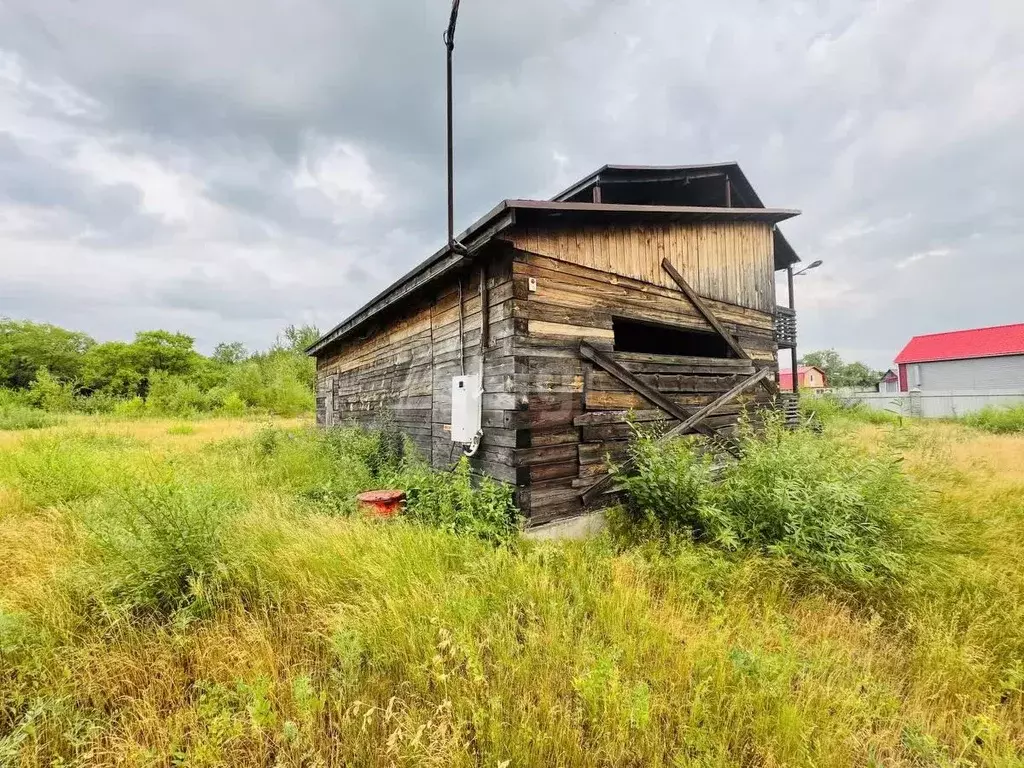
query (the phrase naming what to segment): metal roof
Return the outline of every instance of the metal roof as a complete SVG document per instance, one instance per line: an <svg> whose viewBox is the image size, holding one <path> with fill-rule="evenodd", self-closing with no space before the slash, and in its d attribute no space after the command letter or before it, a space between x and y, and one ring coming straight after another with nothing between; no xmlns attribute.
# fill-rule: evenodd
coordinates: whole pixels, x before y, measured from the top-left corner
<svg viewBox="0 0 1024 768"><path fill-rule="evenodd" d="M723 163L667 166L605 165L551 198L556 201L563 201L590 189L597 183L642 183L646 182L661 183L727 175L741 198L741 202L748 207L765 207L737 162L728 161Z"/></svg>
<svg viewBox="0 0 1024 768"><path fill-rule="evenodd" d="M610 223L627 224L672 221L762 221L772 225L800 214L797 210L765 208L735 163L716 165L664 167L605 166L551 201L513 199L503 201L456 238L468 248L466 253L451 251L447 245L390 285L344 321L323 335L305 351L313 355L349 334L383 310L427 284L473 260L488 243L513 224L552 223L579 225ZM663 180L672 173L687 172L692 179L697 172L715 173L719 170L727 173L740 199L750 207L719 207L580 202L558 199L585 189L597 178L606 179L609 173L630 176L636 181L639 170ZM776 228L776 269L779 262L780 239L789 252L793 252Z"/></svg>
<svg viewBox="0 0 1024 768"><path fill-rule="evenodd" d="M912 338L896 358L895 363L902 364L980 358L1013 355L1024 355L1024 323L916 336Z"/></svg>

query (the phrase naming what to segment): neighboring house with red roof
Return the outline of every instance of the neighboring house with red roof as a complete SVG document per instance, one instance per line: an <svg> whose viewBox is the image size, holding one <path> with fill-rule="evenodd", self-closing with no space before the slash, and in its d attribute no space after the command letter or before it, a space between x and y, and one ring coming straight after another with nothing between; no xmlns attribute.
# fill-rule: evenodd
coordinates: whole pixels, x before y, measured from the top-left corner
<svg viewBox="0 0 1024 768"><path fill-rule="evenodd" d="M941 391L958 390L1024 388L1024 323L1018 324L924 335L913 337L896 358L901 391L919 390Z"/></svg>
<svg viewBox="0 0 1024 768"><path fill-rule="evenodd" d="M824 371L814 366L798 366L798 382L800 390L819 391L827 388L827 381ZM779 371L779 386L782 391L792 391L793 387L792 373L789 369Z"/></svg>
<svg viewBox="0 0 1024 768"><path fill-rule="evenodd" d="M878 392L883 393L896 393L900 392L899 374L892 369L888 369L882 376L877 385Z"/></svg>

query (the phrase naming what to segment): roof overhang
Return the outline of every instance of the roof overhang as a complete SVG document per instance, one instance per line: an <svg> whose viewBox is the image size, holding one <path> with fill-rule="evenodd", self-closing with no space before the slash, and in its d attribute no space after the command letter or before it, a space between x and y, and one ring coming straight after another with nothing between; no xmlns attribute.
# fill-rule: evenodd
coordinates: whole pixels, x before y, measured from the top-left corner
<svg viewBox="0 0 1024 768"><path fill-rule="evenodd" d="M480 254L486 245L515 224L550 226L624 225L669 222L756 221L772 225L798 215L799 211L786 209L744 208L611 204L524 200L505 200L456 238L466 247L465 251L453 250L446 246L393 283L344 321L326 333L306 349L307 354L314 355L351 333L382 311L441 277L465 266Z"/></svg>
<svg viewBox="0 0 1024 768"><path fill-rule="evenodd" d="M1024 350L1020 351L1015 351L984 353L964 354L945 356L936 356L904 358L897 357L894 362L898 365L909 365L926 363L962 361L980 359L984 359L1002 357L1024 357Z"/></svg>

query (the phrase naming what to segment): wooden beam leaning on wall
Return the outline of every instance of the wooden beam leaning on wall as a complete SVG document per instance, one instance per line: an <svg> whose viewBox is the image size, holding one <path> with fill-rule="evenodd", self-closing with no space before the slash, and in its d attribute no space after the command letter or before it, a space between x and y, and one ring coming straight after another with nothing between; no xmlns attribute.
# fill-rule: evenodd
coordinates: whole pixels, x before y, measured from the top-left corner
<svg viewBox="0 0 1024 768"><path fill-rule="evenodd" d="M657 390L645 383L640 378L600 352L588 343L584 342L580 346L580 355L585 359L589 360L602 368L611 375L661 409L680 421L687 421L693 414L670 400ZM720 437L718 433L703 424L699 424L696 429L707 436L714 438Z"/></svg>
<svg viewBox="0 0 1024 768"><path fill-rule="evenodd" d="M743 359L750 360L750 356L727 329L722 324L704 301L692 288L666 257L662 262L662 267L670 276L682 292L717 333L722 337L737 356ZM765 377L759 380L763 387L772 395L778 394L778 389L774 382Z"/></svg>
<svg viewBox="0 0 1024 768"><path fill-rule="evenodd" d="M692 431L700 431L707 434L701 427L703 420L709 417L745 391L763 381L768 376L772 374L772 370L768 368L763 368L741 382L711 403L695 412L676 426L658 438L658 443ZM605 492L615 479L610 472L581 494L582 501L586 505ZM621 466L620 470L629 470L632 466L633 462L630 458ZM712 434L716 434L712 429Z"/></svg>

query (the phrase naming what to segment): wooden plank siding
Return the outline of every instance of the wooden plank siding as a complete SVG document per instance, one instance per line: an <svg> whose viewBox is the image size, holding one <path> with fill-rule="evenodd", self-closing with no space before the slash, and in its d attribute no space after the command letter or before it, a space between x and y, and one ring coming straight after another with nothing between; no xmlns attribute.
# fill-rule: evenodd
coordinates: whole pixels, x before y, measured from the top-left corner
<svg viewBox="0 0 1024 768"><path fill-rule="evenodd" d="M471 462L475 469L507 482L517 481L512 461L516 438L508 428L518 395L505 379L516 371L511 342L514 332L511 257L498 255L487 263L488 312L482 315L478 269L462 274L462 345L459 336L459 284L456 276L383 318L357 338L342 340L317 357L317 418L320 425L353 424L373 427L386 412L392 416L397 427L408 436L422 456L438 468L448 467L461 453L450 441L451 378L462 373L480 374L480 324L483 316L488 324L488 346L484 353L484 414L485 436L480 449Z"/></svg>
<svg viewBox="0 0 1024 768"><path fill-rule="evenodd" d="M514 336L516 370L527 373L520 390L527 392L527 410L518 424L527 429L519 444L532 445L539 437L556 436L561 446L575 446L575 456L567 451L545 455L530 467L533 472L545 473L547 479L532 483L519 495L524 510L535 523L582 512L581 491L594 483L607 471L606 457L622 458L630 435L623 412L656 413L667 429L678 423L632 390L578 356L581 341L612 353L612 357L677 405L692 408L704 407L754 371L755 365L778 367L773 331L774 288L771 279L772 250L770 228L763 227L758 259L765 262L749 272L740 265L731 281L720 276L734 272L730 252L700 244L704 235L681 226L667 227L654 234L634 228L618 232L606 228L572 232L512 233L509 239L517 244L513 266L514 318L526 321L525 331ZM665 256L703 287L708 305L753 361L613 352L615 316L709 332L713 330L695 306L686 299L660 265ZM767 395L754 393L707 420L713 428L733 429L745 404L766 405ZM580 425L577 419L618 411L618 422L602 425ZM692 259L713 264L720 275L718 282L703 277ZM742 248L753 231L747 226L736 232L736 248ZM761 289L746 288L746 282L769 275ZM722 299L733 286L741 297L734 301ZM753 260L743 254L741 264Z"/></svg>
<svg viewBox="0 0 1024 768"><path fill-rule="evenodd" d="M623 227L588 227L574 230L544 229L517 229L508 237L518 248L565 262L631 278L651 285L674 289L675 285L662 269L661 260L667 257L689 283L702 297L771 314L775 305L772 226L762 222L737 221L714 223L676 223Z"/></svg>

